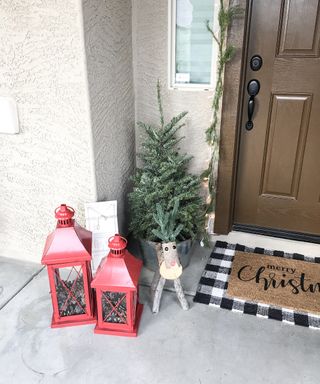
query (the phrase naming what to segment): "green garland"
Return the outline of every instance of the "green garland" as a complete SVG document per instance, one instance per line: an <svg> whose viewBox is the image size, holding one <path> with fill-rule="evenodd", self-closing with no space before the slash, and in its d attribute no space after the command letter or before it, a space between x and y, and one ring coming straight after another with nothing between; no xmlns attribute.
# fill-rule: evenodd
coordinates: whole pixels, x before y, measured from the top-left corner
<svg viewBox="0 0 320 384"><path fill-rule="evenodd" d="M211 124L206 131L206 140L211 149L211 157L207 169L203 172L201 176L203 180L208 182L208 199L206 207L206 214L214 213L216 202L217 170L217 166L219 158L219 148L220 138L219 119L220 105L223 94L223 76L226 63L230 61L234 57L235 51L235 47L227 44L227 34L228 28L235 17L242 14L243 10L238 6L225 8L224 4L224 0L220 0L220 8L218 17L219 29L219 36L216 35L210 26L209 19L207 22L207 28L218 46L218 54L217 77L212 106L213 115Z"/></svg>

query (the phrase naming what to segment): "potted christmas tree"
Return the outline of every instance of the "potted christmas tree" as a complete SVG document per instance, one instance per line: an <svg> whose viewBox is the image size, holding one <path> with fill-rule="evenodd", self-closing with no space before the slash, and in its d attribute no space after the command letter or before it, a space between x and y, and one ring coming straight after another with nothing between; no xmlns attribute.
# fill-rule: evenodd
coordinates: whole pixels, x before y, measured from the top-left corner
<svg viewBox="0 0 320 384"><path fill-rule="evenodd" d="M187 172L188 166L192 157L185 154L180 154L178 144L182 138L177 136L177 132L185 125L182 120L188 112L182 112L165 125L161 96L161 90L159 80L157 86L157 98L160 117L160 126L154 126L140 122L137 124L145 133L145 139L142 145L142 152L138 155L142 163L142 167L137 169L133 179L133 190L129 196L131 211L131 220L130 227L135 237L140 240L144 258L144 262L147 267L154 270L158 267L157 250L161 249L161 239L153 232L159 227L154 218L156 213L156 205L159 204L168 212L174 208L175 201L179 200L179 211L177 215L177 224L181 230L177 238L177 247L182 266L186 267L189 261L188 252L191 247L191 243L204 229L204 205L200 196L200 178Z"/></svg>

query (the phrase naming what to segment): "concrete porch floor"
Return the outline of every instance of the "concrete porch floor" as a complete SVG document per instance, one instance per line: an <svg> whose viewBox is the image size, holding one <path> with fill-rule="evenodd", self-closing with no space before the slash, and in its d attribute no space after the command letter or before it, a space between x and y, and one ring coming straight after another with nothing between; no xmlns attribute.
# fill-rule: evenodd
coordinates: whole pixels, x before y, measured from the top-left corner
<svg viewBox="0 0 320 384"><path fill-rule="evenodd" d="M277 322L192 303L192 297L210 251L195 246L191 264L185 272L182 280L192 308L186 312L181 310L174 294L167 290L164 294L159 315L152 315L149 305L149 285L153 274L144 269L141 279L141 300L145 305L137 339L97 335L92 332L94 325L59 329L50 329L51 305L46 271L38 265L17 262L0 258L0 304L0 356L0 383L51 383L164 384L205 384L280 383L314 384L319 383L320 371L318 355L320 347L320 332L296 326L291 326ZM218 236L219 239L267 248L298 252L311 255L320 255L320 246L238 233L231 233L227 238Z"/></svg>

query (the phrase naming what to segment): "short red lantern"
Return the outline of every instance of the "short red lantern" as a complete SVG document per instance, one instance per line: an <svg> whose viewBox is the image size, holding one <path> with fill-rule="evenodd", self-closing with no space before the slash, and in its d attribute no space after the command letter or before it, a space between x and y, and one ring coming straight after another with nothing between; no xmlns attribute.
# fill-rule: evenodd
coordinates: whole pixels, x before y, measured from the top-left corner
<svg viewBox="0 0 320 384"><path fill-rule="evenodd" d="M74 214L74 209L63 204L55 210L55 216L58 220L56 229L47 238L41 262L47 266L53 309L53 314L51 328L87 324L96 323L93 302L93 293L90 286L92 278L91 265L91 255L92 233L78 225L73 218Z"/></svg>
<svg viewBox="0 0 320 384"><path fill-rule="evenodd" d="M138 281L142 266L142 262L134 257L126 250L127 240L118 234L109 239L108 244L110 250L109 255L102 260L96 274L90 286L96 289L97 311L98 320L94 332L97 333L128 336L137 336L137 332L142 312L143 305L138 302Z"/></svg>

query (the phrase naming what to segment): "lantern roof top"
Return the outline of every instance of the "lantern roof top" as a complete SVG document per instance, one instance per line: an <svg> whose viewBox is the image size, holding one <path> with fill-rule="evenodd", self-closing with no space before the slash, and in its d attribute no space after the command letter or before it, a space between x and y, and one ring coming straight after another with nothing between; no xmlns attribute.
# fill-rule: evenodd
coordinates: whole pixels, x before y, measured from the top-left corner
<svg viewBox="0 0 320 384"><path fill-rule="evenodd" d="M113 287L127 289L132 290L136 290L138 285L139 276L141 271L142 265L142 261L136 258L132 255L125 249L123 256L119 257L114 257L111 253L101 261L101 263L91 284L92 288L104 288L109 289Z"/></svg>
<svg viewBox="0 0 320 384"><path fill-rule="evenodd" d="M121 251L125 249L127 245L127 241L125 238L118 234L116 234L108 239L108 246L110 250L119 251Z"/></svg>
<svg viewBox="0 0 320 384"><path fill-rule="evenodd" d="M75 212L73 208L68 206L65 204L61 204L60 206L55 209L55 218L57 218L59 222L60 221L67 221L72 219L74 215Z"/></svg>
<svg viewBox="0 0 320 384"><path fill-rule="evenodd" d="M57 227L47 238L42 257L41 264L52 264L72 262L91 261L91 255L92 233L79 225L72 219L72 226L66 227L60 227L58 224Z"/></svg>

